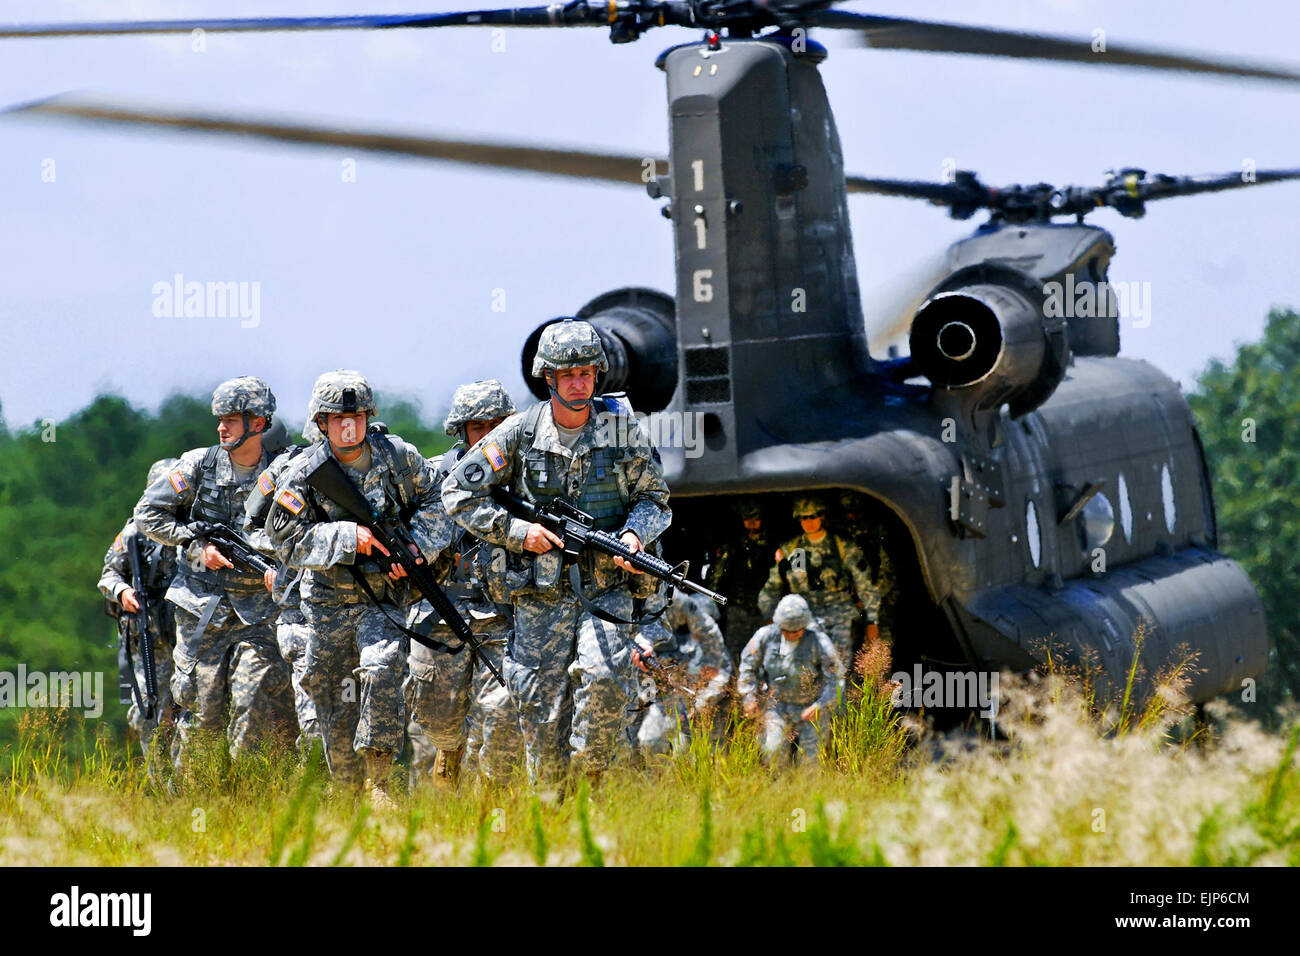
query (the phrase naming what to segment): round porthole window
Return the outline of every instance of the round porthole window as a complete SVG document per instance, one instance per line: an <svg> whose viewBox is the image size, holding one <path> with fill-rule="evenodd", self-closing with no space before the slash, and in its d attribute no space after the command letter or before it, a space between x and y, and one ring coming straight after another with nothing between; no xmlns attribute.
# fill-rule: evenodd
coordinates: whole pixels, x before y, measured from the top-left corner
<svg viewBox="0 0 1300 956"><path fill-rule="evenodd" d="M1120 514L1120 522L1126 542L1132 543L1133 517L1129 495L1125 478L1122 473L1118 475L1117 492Z"/></svg>
<svg viewBox="0 0 1300 956"><path fill-rule="evenodd" d="M1113 532L1115 519L1113 508L1105 494L1099 492L1091 498L1082 510L1081 514L1087 551L1103 546L1109 540Z"/></svg>
<svg viewBox="0 0 1300 956"><path fill-rule="evenodd" d="M1031 500L1026 503L1026 518L1027 540L1032 562L1035 568L1040 567L1041 555L1041 541L1040 530L1035 503Z"/></svg>
<svg viewBox="0 0 1300 956"><path fill-rule="evenodd" d="M1176 512L1173 485L1169 467L1166 463L1161 470L1161 492L1165 523L1168 532L1173 535L1176 524Z"/></svg>

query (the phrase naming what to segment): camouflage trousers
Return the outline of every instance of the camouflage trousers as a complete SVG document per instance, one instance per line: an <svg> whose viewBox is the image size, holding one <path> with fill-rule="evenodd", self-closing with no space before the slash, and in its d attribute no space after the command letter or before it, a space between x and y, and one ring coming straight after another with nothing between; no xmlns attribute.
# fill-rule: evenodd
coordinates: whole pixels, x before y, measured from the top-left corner
<svg viewBox="0 0 1300 956"><path fill-rule="evenodd" d="M847 674L852 672L856 637L854 627L861 615L852 599L842 595L827 595L814 592L803 595L808 601L814 618L819 619L821 628L831 640Z"/></svg>
<svg viewBox="0 0 1300 956"><path fill-rule="evenodd" d="M567 584L562 582L555 594L531 594L515 603L515 630L505 658L504 673L511 698L518 708L524 737L529 778L533 783L561 774L567 764L578 772L600 772L628 747L628 710L638 695L627 626L600 621L585 610ZM594 597L595 605L625 620L632 616L632 598L624 587Z"/></svg>
<svg viewBox="0 0 1300 956"><path fill-rule="evenodd" d="M374 604L319 605L306 600L301 604L308 628L301 685L316 710L316 733L322 740L331 775L346 781L359 781L362 776L362 751L393 755L401 752L406 719L402 689L407 667L407 638Z"/></svg>
<svg viewBox="0 0 1300 956"><path fill-rule="evenodd" d="M212 734L225 732L232 756L251 745L279 737L290 738L294 722L289 668L280 656L271 620L245 625L231 609L223 618L219 612L200 635L196 635L200 618L176 606L174 613L177 641L173 654L172 697L181 709L173 755L180 765L196 731Z"/></svg>
<svg viewBox="0 0 1300 956"><path fill-rule="evenodd" d="M784 761L790 759L790 744L794 744L796 751L795 759L801 763L817 760L819 744L823 736L824 716L812 721L801 719L800 714L809 705L803 704L786 704L770 700L763 711L759 732L759 744L765 760Z"/></svg>
<svg viewBox="0 0 1300 956"><path fill-rule="evenodd" d="M315 704L303 688L302 683L305 666L305 653L310 629L300 608L292 607L281 613L276 626L276 638L281 656L291 669L291 682L299 731L298 743L300 748L311 738L316 736L316 715Z"/></svg>
<svg viewBox="0 0 1300 956"><path fill-rule="evenodd" d="M164 736L170 738L174 718L171 685L173 670L173 651L174 627L169 607L165 612L160 600L151 614L151 631L153 642L157 702L153 719L145 719L133 692L127 713L128 725L138 738L145 756L149 756L155 734L160 727L164 728ZM139 651L138 640L131 639L131 662L136 685L142 695L147 693L143 662ZM159 742L163 753L170 745L170 739Z"/></svg>
<svg viewBox="0 0 1300 956"><path fill-rule="evenodd" d="M724 635L724 642L731 655L733 663L733 672L738 672L741 652L757 630L767 622L767 618L755 607L743 607L738 604L726 607L726 627Z"/></svg>
<svg viewBox="0 0 1300 956"><path fill-rule="evenodd" d="M477 663L467 648L454 655L437 651L412 641L409 659L410 672L405 688L408 715L408 732L412 746L411 776L422 780L431 772L438 749L453 751L466 746L467 765L477 765L489 778L507 772L523 746L516 708L485 666ZM510 627L506 618L499 616L473 628L487 655L500 671ZM448 627L434 627L430 633L433 638L453 646L459 643Z"/></svg>

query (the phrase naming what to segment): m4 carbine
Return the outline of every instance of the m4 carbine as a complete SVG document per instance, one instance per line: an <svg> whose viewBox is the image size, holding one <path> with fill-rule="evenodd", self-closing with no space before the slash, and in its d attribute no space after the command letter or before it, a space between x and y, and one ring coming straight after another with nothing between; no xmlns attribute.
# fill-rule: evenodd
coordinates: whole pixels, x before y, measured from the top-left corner
<svg viewBox="0 0 1300 956"><path fill-rule="evenodd" d="M644 549L634 552L617 537L594 527L595 518L561 497L541 507L496 486L491 492L492 498L514 516L541 525L562 539L565 564L575 562L583 550L588 548L624 559L636 569L675 587L710 598L721 606L726 604L726 598L702 585L687 579L689 561L673 565Z"/></svg>
<svg viewBox="0 0 1300 956"><path fill-rule="evenodd" d="M269 571L278 571L278 567L256 550L242 534L225 524L203 521L196 521L189 526L196 535L215 547L225 557L237 565L261 575Z"/></svg>
<svg viewBox="0 0 1300 956"><path fill-rule="evenodd" d="M126 551L131 577L131 585L140 609L136 612L122 611L119 617L119 640L125 648L125 659L130 672L130 682L144 719L151 720L155 718L158 696L153 642L150 632L150 606L146 577L147 570L137 534L123 535L123 544ZM142 693L136 682L129 647L131 625L125 620L129 617L134 619L134 630L137 635L145 686Z"/></svg>
<svg viewBox="0 0 1300 956"><path fill-rule="evenodd" d="M483 646L450 599L437 583L428 565L417 561L418 548L405 524L401 520L381 518L332 456L326 456L316 468L305 476L307 484L341 508L351 520L369 529L389 555L384 555L376 549L369 556L388 573L395 564L401 566L417 590L451 628L453 632L485 666L500 685L505 686L504 677L483 650ZM426 643L426 639L403 628L409 634Z"/></svg>

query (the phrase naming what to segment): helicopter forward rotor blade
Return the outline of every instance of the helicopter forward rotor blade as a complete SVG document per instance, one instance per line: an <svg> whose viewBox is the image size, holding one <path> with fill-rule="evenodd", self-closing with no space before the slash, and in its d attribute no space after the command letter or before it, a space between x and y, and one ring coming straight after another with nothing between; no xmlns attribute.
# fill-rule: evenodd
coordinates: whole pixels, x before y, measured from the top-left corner
<svg viewBox="0 0 1300 956"><path fill-rule="evenodd" d="M195 132L238 135L290 143L341 147L372 152L621 183L642 185L649 158L468 140L409 135L375 131L328 128L277 120L240 118L156 109L138 109L58 97L7 110L13 115L39 115ZM665 162L656 159L656 168Z"/></svg>
<svg viewBox="0 0 1300 956"><path fill-rule="evenodd" d="M956 201L969 198L967 189L952 183L864 177L845 175L846 186L848 193L870 193L905 198L925 199L937 205L948 205Z"/></svg>
<svg viewBox="0 0 1300 956"><path fill-rule="evenodd" d="M1211 192L1223 191L1276 182L1300 179L1300 168L1279 170L1259 170L1251 172L1236 171L1231 173L1182 176L1155 175L1150 181L1141 184L1141 199L1152 200Z"/></svg>
<svg viewBox="0 0 1300 956"><path fill-rule="evenodd" d="M1105 44L1104 50L1094 50L1094 41L938 22L858 14L831 9L810 14L809 25L856 30L862 45L871 48L967 54L1183 71L1296 83L1300 81L1300 72L1280 66L1253 62L1215 59L1190 54Z"/></svg>
<svg viewBox="0 0 1300 956"><path fill-rule="evenodd" d="M402 14L314 17L202 18L179 20L76 22L32 25L0 24L0 38L20 38L191 33L196 30L215 32L252 32L419 28L462 26L603 26L610 24L607 5L580 0L573 4L431 14Z"/></svg>

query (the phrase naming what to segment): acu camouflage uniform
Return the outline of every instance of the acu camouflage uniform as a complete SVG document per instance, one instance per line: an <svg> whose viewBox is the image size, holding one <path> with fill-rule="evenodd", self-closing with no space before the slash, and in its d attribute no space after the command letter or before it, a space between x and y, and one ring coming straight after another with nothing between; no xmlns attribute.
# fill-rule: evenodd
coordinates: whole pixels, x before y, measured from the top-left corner
<svg viewBox="0 0 1300 956"><path fill-rule="evenodd" d="M846 537L862 551L874 590L879 596L879 606L877 614L878 636L884 643L892 647L897 613L898 589L893 563L885 544L885 537L880 526L864 527L863 516L867 509L864 496L853 492L845 492L840 495L840 503L845 519Z"/></svg>
<svg viewBox="0 0 1300 956"><path fill-rule="evenodd" d="M826 529L824 511L820 505L808 499L796 499L795 518L817 511L823 512L823 537L814 542L806 533L788 541L776 552L776 561L759 596L759 607L769 618L782 594L797 594L805 598L818 625L831 639L842 661L849 667L854 649L854 625L859 615L858 603L863 604L868 622L874 622L879 605L879 595L870 580L863 554L856 545Z"/></svg>
<svg viewBox="0 0 1300 956"><path fill-rule="evenodd" d="M127 522L106 553L98 586L104 597L120 607L121 593L131 587L131 573L126 548L126 541L134 536L139 541L141 556L146 566L144 577L150 609L150 620L147 626L152 638L158 699L154 719L146 720L132 692L127 714L128 725L136 734L147 757L157 727L174 719L170 684L172 673L172 657L175 638L172 610L163 597L176 571L176 549L163 546L138 533L133 519ZM130 651L135 683L141 694L145 694L145 676L137 638L132 635ZM170 468L178 460L170 458L166 464ZM151 468L151 481L155 477Z"/></svg>
<svg viewBox="0 0 1300 956"><path fill-rule="evenodd" d="M759 735L761 748L766 758L781 754L793 737L801 760L815 760L826 720L842 687L844 667L829 637L814 626L806 602L797 596L787 595L775 611L778 623L766 625L755 634L742 653L737 689L744 703L759 702L762 706ZM804 635L794 643L784 640L782 629L797 630L797 625L803 625ZM801 716L803 710L815 701L820 710L815 720L804 720Z"/></svg>
<svg viewBox="0 0 1300 956"><path fill-rule="evenodd" d="M665 753L685 747L689 741L691 716L707 713L725 699L732 674L732 662L720 629L711 612L716 607L710 599L675 591L672 601L663 615L640 632L654 646L654 660L670 666L671 674L665 678L674 686L658 686L651 675L641 675L642 690L648 690L650 702L637 734L637 746L648 753Z"/></svg>
<svg viewBox="0 0 1300 956"><path fill-rule="evenodd" d="M135 510L135 526L160 544L182 548L179 567L165 598L175 606L176 641L171 694L183 710L178 723L177 759L182 760L196 730L212 733L226 732L232 754L253 743L286 734L294 723L289 669L279 654L272 619L279 611L261 576L239 567L208 570L202 560L206 542L196 536L189 523L200 520L223 523L237 529L242 526L244 503L260 472L271 463L267 449L247 476L237 475L229 453L220 446L186 452L173 469L149 485ZM213 395L213 414L226 414L234 405L244 408L270 391L259 379L248 377L225 382ZM269 417L275 403L271 397L269 410L252 413Z"/></svg>
<svg viewBox="0 0 1300 956"><path fill-rule="evenodd" d="M758 599L773 563L773 548L766 530L762 528L753 536L740 524L733 537L719 548L709 574L708 587L728 597L728 603L723 610L725 626L725 643L734 661L738 661L740 652L759 627L765 623L770 614L759 611ZM737 508L741 520L748 516L762 516L759 508L753 503L744 503Z"/></svg>
<svg viewBox="0 0 1300 956"><path fill-rule="evenodd" d="M310 739L320 736L317 728L315 704L302 686L309 629L301 605L300 584L303 571L285 568L277 574L273 596L281 608L276 624L276 640L281 656L291 669L291 683L299 731L298 746L303 749ZM245 502L245 534L256 547L275 553L275 548L264 527L279 484L295 458L305 450L305 446L295 445L279 454L258 477L257 484ZM302 436L313 442L320 440L320 434L314 423L308 422Z"/></svg>
<svg viewBox="0 0 1300 956"><path fill-rule="evenodd" d="M548 401L508 419L466 453L443 483L443 500L449 515L474 535L509 552L492 558L488 584L496 600L512 600L516 623L503 667L508 689L520 711L530 780L561 771L567 757L574 770L598 773L629 743L625 728L637 688L631 656L629 627L604 621L590 613L576 596L558 548L539 555L523 551L529 523L514 517L489 497L496 485L543 505L561 496L594 516L596 527L618 536L628 529L648 548L672 520L660 459L624 406L593 398L587 422L570 450L561 439ZM577 564L582 590L602 611L627 621L634 617L634 587L640 597L650 597L658 582L622 571L609 556L590 551ZM594 331L586 322L553 323L543 334L532 373L539 378L546 367L607 366Z"/></svg>
<svg viewBox="0 0 1300 956"><path fill-rule="evenodd" d="M301 684L315 707L317 724L332 774L348 781L360 780L360 755L389 760L403 748L406 718L402 687L406 673L407 638L388 613L400 623L415 595L407 581L393 582L372 558L357 555L357 526L335 503L307 488L306 478L331 450L324 439L296 457L280 480L266 529L286 568L306 569L301 581L301 605L308 628ZM441 512L431 467L414 446L397 437L371 432L364 437L365 452L354 464L339 463L380 517L399 518L401 501L410 508L409 529L426 562L432 566L450 542L451 524ZM360 374L342 371L321 376L316 387L353 388L370 392ZM355 567L386 609L373 603L349 570Z"/></svg>

